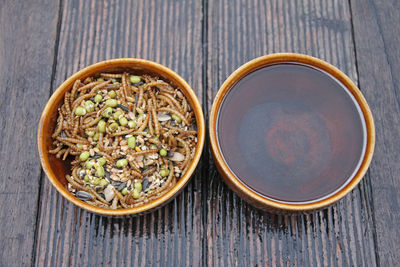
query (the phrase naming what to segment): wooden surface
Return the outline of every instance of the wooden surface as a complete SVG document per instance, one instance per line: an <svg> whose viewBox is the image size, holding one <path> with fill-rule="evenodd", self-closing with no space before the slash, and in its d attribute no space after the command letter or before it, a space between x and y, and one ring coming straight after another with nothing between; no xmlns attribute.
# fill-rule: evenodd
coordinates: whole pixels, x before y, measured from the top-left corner
<svg viewBox="0 0 400 267"><path fill-rule="evenodd" d="M36 148L36 131L41 111L50 95L51 79L56 33L58 2L49 0L39 1L34 0L29 2L19 1L0 2L0 79L3 83L0 87L0 191L0 216L1 220L0 229L0 266L21 265L30 265L34 251L35 235L38 212L39 182L41 174L41 169ZM54 12L41 12L45 8Z"/></svg>
<svg viewBox="0 0 400 267"><path fill-rule="evenodd" d="M400 154L400 115L399 104L400 98L399 94L400 84L400 51L399 47L400 39L400 5L399 1L364 1L355 1L351 4L352 12L359 15L354 17L354 35L360 86L366 97L370 102L370 106L375 117L377 139L374 159L371 164L370 173L368 177L372 185L369 190L373 200L371 204L373 218L376 232L376 244L378 261L383 266L395 266L400 264L400 229L399 225L400 219L400 166L399 162Z"/></svg>
<svg viewBox="0 0 400 267"><path fill-rule="evenodd" d="M304 216L276 216L258 210L247 204L226 187L213 166L208 182L210 189L207 195L207 265L220 266L227 263L234 266L262 266L266 264L273 266L307 266L311 265L332 266L353 266L374 265L376 261L372 219L368 215L371 208L371 200L364 192L370 187L368 177L347 197L332 207L320 212ZM254 58L266 54L277 52L299 52L318 57L335 65L347 74L353 81L357 82L356 62L352 38L350 9L346 2L340 1L259 1L249 1L232 5L229 0L223 1L209 1L208 28L208 108L210 109L212 101L220 85L237 67Z"/></svg>
<svg viewBox="0 0 400 267"><path fill-rule="evenodd" d="M348 1L300 0L296 1L264 0L233 1L227 0L204 0L96 1L61 0L57 1L0 1L0 77L4 84L0 88L0 170L0 214L2 221L0 225L0 266L225 266L397 266L400 261L399 194L400 118L399 114L400 32L400 10L398 1L352 0ZM255 57L274 52L298 52L316 56L337 66L358 84L370 105L375 118L377 138L375 155L369 171L359 186L340 202L325 210L307 215L275 215L253 208L235 195L222 181L215 167L206 144L201 163L187 188L172 202L163 208L141 217L104 217L86 212L67 202L51 186L41 171L36 150L36 127L42 108L50 95L68 76L87 65L106 59L120 57L136 57L154 60L175 70L192 86L203 105L206 117L218 88L229 74L242 64Z"/></svg>

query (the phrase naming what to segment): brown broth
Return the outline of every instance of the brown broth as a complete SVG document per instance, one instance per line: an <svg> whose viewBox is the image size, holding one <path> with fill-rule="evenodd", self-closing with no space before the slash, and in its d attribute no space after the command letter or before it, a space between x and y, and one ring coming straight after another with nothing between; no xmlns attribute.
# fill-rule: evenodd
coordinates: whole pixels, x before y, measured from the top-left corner
<svg viewBox="0 0 400 267"><path fill-rule="evenodd" d="M358 105L354 98L340 82L325 72L310 66L294 63L286 63L261 68L245 76L232 87L221 105L217 122L217 139L225 161L235 176L255 192L278 201L306 203L324 198L334 193L347 184L354 175L365 152L366 134L365 123Z"/></svg>

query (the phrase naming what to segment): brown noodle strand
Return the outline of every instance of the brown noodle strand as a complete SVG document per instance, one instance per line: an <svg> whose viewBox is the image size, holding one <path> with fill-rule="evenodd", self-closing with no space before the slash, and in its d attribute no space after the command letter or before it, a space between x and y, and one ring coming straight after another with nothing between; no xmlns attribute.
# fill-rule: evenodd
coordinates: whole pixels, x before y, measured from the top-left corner
<svg viewBox="0 0 400 267"><path fill-rule="evenodd" d="M89 94L96 94L99 92L97 91L103 88L111 82L111 80L107 80L109 81L102 82L91 89L91 90Z"/></svg>
<svg viewBox="0 0 400 267"><path fill-rule="evenodd" d="M95 81L97 82L92 82L83 86L78 89L78 92L85 92L86 90L91 88L95 86L100 84L102 82L99 82Z"/></svg>
<svg viewBox="0 0 400 267"><path fill-rule="evenodd" d="M62 158L63 161L65 161L67 157L70 152L71 148L67 148Z"/></svg>
<svg viewBox="0 0 400 267"><path fill-rule="evenodd" d="M115 160L108 154L101 151L97 151L96 153L104 157L112 163L115 163Z"/></svg>
<svg viewBox="0 0 400 267"><path fill-rule="evenodd" d="M154 123L155 127L155 132L157 137L159 137L160 133L158 118L156 111L156 109L152 104L151 106L151 110Z"/></svg>
<svg viewBox="0 0 400 267"><path fill-rule="evenodd" d="M84 141L79 139L72 138L62 137L57 137L56 139L60 141L61 142L77 143L84 144L89 144L89 142L88 141Z"/></svg>
<svg viewBox="0 0 400 267"><path fill-rule="evenodd" d="M141 107L141 103L143 99L143 88L141 85L139 88L139 94L137 103L137 107L139 108Z"/></svg>
<svg viewBox="0 0 400 267"><path fill-rule="evenodd" d="M165 96L166 97L170 100L180 113L184 113L183 110L176 99L168 93L162 93L161 96Z"/></svg>
<svg viewBox="0 0 400 267"><path fill-rule="evenodd" d="M65 109L67 113L67 114L71 113L70 100L70 93L68 92L66 92L64 97Z"/></svg>
<svg viewBox="0 0 400 267"><path fill-rule="evenodd" d="M105 73L101 73L100 76L104 78L108 78L113 79L121 78L122 76L121 74Z"/></svg>
<svg viewBox="0 0 400 267"><path fill-rule="evenodd" d="M56 154L62 149L62 145L57 146L55 149L49 150L50 155L51 154Z"/></svg>
<svg viewBox="0 0 400 267"><path fill-rule="evenodd" d="M80 80L76 80L73 86L71 93L69 97L70 101L69 105L72 106L73 104L73 102L75 98L75 96L80 84L81 84ZM70 112L72 109L74 108L70 109Z"/></svg>
<svg viewBox="0 0 400 267"><path fill-rule="evenodd" d="M97 94L94 93L89 93L91 94L86 94L79 97L73 102L72 107L72 111L75 115L75 111L76 107L80 105L83 100L93 97Z"/></svg>
<svg viewBox="0 0 400 267"><path fill-rule="evenodd" d="M105 204L108 204L108 202L100 195L94 190L91 187L88 191L92 194L93 197L94 195L94 199L97 199L101 202Z"/></svg>
<svg viewBox="0 0 400 267"><path fill-rule="evenodd" d="M67 174L66 176L65 176L68 181L75 189L84 191L88 191L89 190L84 187L80 185L73 179L72 178L71 176Z"/></svg>
<svg viewBox="0 0 400 267"><path fill-rule="evenodd" d="M188 144L184 140L180 138L176 138L177 140L183 144L185 151L185 158L181 166L181 168L184 168L188 162L190 158L190 150Z"/></svg>
<svg viewBox="0 0 400 267"><path fill-rule="evenodd" d="M196 127L195 115L192 108L182 92L156 77L141 74L141 82L134 85L129 82L130 72L122 73L101 73L94 76L85 78L83 82L76 80L69 91L64 94L64 103L58 110L58 117L53 135L53 148L48 152L71 163L71 172L65 176L68 183L68 189L74 194L80 190L88 192L92 198L84 202L98 207L111 209L128 208L143 205L164 195L177 183L177 179L187 172L190 165L191 157L196 149L197 133L192 127ZM111 181L129 182L124 190L129 190L125 197L115 185L99 186L93 179ZM150 183L146 190L142 191L137 199L133 198L133 183L142 182L148 178ZM169 153L178 152L184 154L185 159L181 162L171 162L169 155L160 157L161 149L165 149ZM159 113L173 114L181 119L182 123L166 118L165 122L158 120ZM112 201L107 202L101 194L106 187L113 191L114 197ZM110 97L109 90L115 90L116 96L113 98L117 105L107 102ZM168 177L162 177L160 165L164 165L169 171ZM99 132L98 124L103 119L106 123L104 132ZM79 105L87 113L80 116L75 113ZM84 104L90 99L94 103L94 109L88 107ZM112 110L111 117L104 113L108 104ZM115 132L109 127L112 123L118 124ZM136 136L136 146L131 144L131 136ZM179 168L180 172L178 176L174 176L174 168ZM92 100L98 93L101 97L100 101ZM117 111L122 113L118 117L114 117ZM105 173L98 174L103 168ZM96 78L102 76L102 81ZM131 125L131 121L137 123Z"/></svg>
<svg viewBox="0 0 400 267"><path fill-rule="evenodd" d="M114 187L113 190L116 196L119 200L122 207L123 206L124 208L128 208L125 202L125 200L121 193L116 189Z"/></svg>
<svg viewBox="0 0 400 267"><path fill-rule="evenodd" d="M85 125L82 125L81 128L84 129L88 128L98 123L102 118L103 117L98 117L92 120L92 121Z"/></svg>
<svg viewBox="0 0 400 267"><path fill-rule="evenodd" d="M130 130L125 130L123 131L110 134L111 137L119 136L124 135L126 135L130 134L136 130L134 129L128 129Z"/></svg>
<svg viewBox="0 0 400 267"><path fill-rule="evenodd" d="M65 154L66 149L64 149L60 150L56 155L56 158L60 158L61 156L61 154L62 156L64 152Z"/></svg>
<svg viewBox="0 0 400 267"><path fill-rule="evenodd" d="M146 154L157 153L158 151L158 149L151 149L147 150L144 150L139 152L133 153L130 154L130 156L134 157L146 155Z"/></svg>
<svg viewBox="0 0 400 267"><path fill-rule="evenodd" d="M153 117L151 113L149 113L149 119L148 126L149 134L153 136L154 135L154 131L152 123L152 117Z"/></svg>
<svg viewBox="0 0 400 267"><path fill-rule="evenodd" d="M144 121L138 130L138 132L141 132L146 128L149 121L149 114L147 114L145 119Z"/></svg>
<svg viewBox="0 0 400 267"><path fill-rule="evenodd" d="M62 114L61 113L60 111L59 114L59 119L56 130L55 131L52 136L53 140L55 138L61 133L64 120L64 118Z"/></svg>
<svg viewBox="0 0 400 267"><path fill-rule="evenodd" d="M157 167L151 167L153 168L149 168L142 173L143 177L144 176L150 175L155 172L156 168Z"/></svg>

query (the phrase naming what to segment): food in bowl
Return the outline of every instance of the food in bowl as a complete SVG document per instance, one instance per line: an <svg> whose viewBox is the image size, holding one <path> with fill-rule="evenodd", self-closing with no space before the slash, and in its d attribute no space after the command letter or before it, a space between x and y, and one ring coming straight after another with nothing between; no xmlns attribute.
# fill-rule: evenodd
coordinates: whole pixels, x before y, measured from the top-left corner
<svg viewBox="0 0 400 267"><path fill-rule="evenodd" d="M187 171L195 154L197 142L197 127L194 111L184 93L167 82L152 75L123 72L119 73L102 73L82 80L76 80L70 90L65 93L63 103L58 110L57 125L52 136L54 146L48 152L71 163L71 171L66 176L68 190L79 199L93 206L110 209L131 208L143 205L166 194Z"/></svg>

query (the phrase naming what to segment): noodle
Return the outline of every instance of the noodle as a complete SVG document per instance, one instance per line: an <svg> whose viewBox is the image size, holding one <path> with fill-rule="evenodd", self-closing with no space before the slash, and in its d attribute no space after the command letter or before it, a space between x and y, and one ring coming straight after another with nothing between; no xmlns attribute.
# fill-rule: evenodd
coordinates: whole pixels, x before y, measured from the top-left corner
<svg viewBox="0 0 400 267"><path fill-rule="evenodd" d="M70 91L65 93L64 102L58 111L57 123L52 137L54 146L48 152L71 163L71 172L65 177L68 182L68 190L79 199L91 205L111 209L136 207L145 204L166 194L177 182L189 166L196 147L197 131L189 129L196 129L194 114L187 100L182 92L159 78L146 75L138 76L126 72L122 73L101 73L97 76L86 78L83 83L79 80L75 81Z"/></svg>

